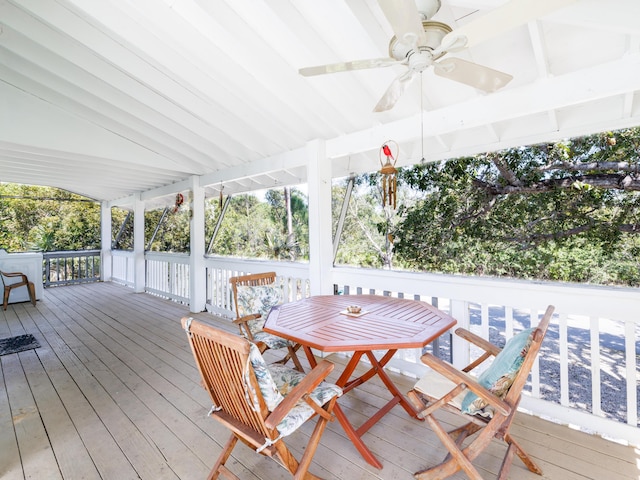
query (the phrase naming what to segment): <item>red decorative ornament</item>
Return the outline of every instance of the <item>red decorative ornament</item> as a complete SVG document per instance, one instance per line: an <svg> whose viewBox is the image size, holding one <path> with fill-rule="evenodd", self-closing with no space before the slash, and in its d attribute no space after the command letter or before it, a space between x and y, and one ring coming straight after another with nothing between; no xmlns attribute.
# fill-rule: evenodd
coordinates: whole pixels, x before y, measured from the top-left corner
<svg viewBox="0 0 640 480"><path fill-rule="evenodd" d="M391 140L383 144L380 150L380 157L381 169L379 172L382 176L382 187L383 207L389 206L394 209L397 207L397 170L395 166L397 159L399 149L397 143ZM392 145L396 152L395 157L392 151ZM385 160L383 163L383 157L384 156Z"/></svg>
<svg viewBox="0 0 640 480"><path fill-rule="evenodd" d="M179 209L179 208L184 202L184 198L183 194L179 193L178 193L175 198L175 203L171 210L171 213L176 213Z"/></svg>

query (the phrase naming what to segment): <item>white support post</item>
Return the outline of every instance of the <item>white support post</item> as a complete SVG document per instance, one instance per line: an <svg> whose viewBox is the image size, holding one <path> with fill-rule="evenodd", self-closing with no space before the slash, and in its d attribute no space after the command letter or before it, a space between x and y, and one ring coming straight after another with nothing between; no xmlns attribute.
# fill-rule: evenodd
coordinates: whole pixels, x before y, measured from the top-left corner
<svg viewBox="0 0 640 480"><path fill-rule="evenodd" d="M189 284L189 293L190 297L189 306L191 312L196 313L204 311L206 307L206 278L205 249L205 191L200 185L198 176L191 176L191 193L189 197L190 233Z"/></svg>
<svg viewBox="0 0 640 480"><path fill-rule="evenodd" d="M144 227L145 223L145 203L141 199L138 193L134 202L134 262L134 291L137 293L142 293L145 291L146 281L145 248L145 241L144 237L145 231Z"/></svg>
<svg viewBox="0 0 640 480"><path fill-rule="evenodd" d="M110 205L106 202L101 202L101 248L100 277L101 281L110 281L112 277L112 218Z"/></svg>
<svg viewBox="0 0 640 480"><path fill-rule="evenodd" d="M307 157L309 205L309 233L310 265L310 295L333 294L333 289L331 270L333 266L332 236L331 196L332 182L331 161L326 156L326 143L322 140L315 140L307 143Z"/></svg>

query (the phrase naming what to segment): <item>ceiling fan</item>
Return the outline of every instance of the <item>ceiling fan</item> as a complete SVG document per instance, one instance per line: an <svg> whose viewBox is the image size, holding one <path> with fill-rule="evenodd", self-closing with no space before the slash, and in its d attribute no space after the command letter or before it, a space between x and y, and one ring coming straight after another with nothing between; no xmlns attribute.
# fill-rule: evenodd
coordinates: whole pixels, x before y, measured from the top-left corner
<svg viewBox="0 0 640 480"><path fill-rule="evenodd" d="M459 51L478 44L501 33L558 9L577 0L510 0L481 17L454 30L447 24L430 19L440 10L441 0L377 0L394 33L389 46L389 57L354 61L302 68L298 72L305 77L330 73L391 66L401 64L408 69L395 78L374 109L375 113L392 109L414 77L429 67L433 67L435 74L489 93L496 91L506 85L513 77L509 74L481 65L454 57L443 58L446 54Z"/></svg>

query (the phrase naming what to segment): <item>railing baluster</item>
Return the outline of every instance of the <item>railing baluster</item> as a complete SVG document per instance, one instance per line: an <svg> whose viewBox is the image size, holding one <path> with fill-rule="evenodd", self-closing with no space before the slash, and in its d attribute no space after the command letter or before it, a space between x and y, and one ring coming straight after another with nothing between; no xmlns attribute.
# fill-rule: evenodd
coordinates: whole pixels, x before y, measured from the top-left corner
<svg viewBox="0 0 640 480"><path fill-rule="evenodd" d="M635 321L629 320L624 321L625 341L626 384L627 410L627 423L632 426L637 427L638 423L637 403L638 399L637 386L635 379L637 375L636 333L636 325Z"/></svg>
<svg viewBox="0 0 640 480"><path fill-rule="evenodd" d="M540 396L540 357L539 355L534 358L534 363L531 370L531 392L534 397L539 398ZM529 327L536 327L539 323L539 317L537 308L533 305L530 310L530 323Z"/></svg>
<svg viewBox="0 0 640 480"><path fill-rule="evenodd" d="M590 335L591 357L592 401L592 413L598 416L602 416L601 403L601 379L600 356L600 343L599 318L591 316L590 319Z"/></svg>
<svg viewBox="0 0 640 480"><path fill-rule="evenodd" d="M86 250L84 251L67 251L43 252L43 285L46 287L82 283L95 282L100 280L100 271L99 266L100 250Z"/></svg>
<svg viewBox="0 0 640 480"><path fill-rule="evenodd" d="M559 353L560 359L559 363L560 371L560 404L563 406L569 406L569 374L568 367L569 363L568 342L568 315L565 313L559 313Z"/></svg>
<svg viewBox="0 0 640 480"><path fill-rule="evenodd" d="M474 277L452 276L413 272L381 271L370 269L336 268L332 273L331 283L335 285L335 292L347 295L369 293L419 299L431 298L432 304L456 318L459 326L469 328L470 305L480 310L480 335L494 334L495 328L508 339L522 328L537 324L541 313L550 303L557 307L543 349L544 353L533 368L531 380L531 392L523 400L523 409L620 439L637 438L638 407L636 337L639 321L635 314L640 308L640 298L637 289L597 287ZM207 259L208 279L213 279L208 290L211 299L215 288L226 289L228 282L227 273L254 273L273 270L286 280L302 279L308 294L308 266L289 262L248 261L219 257ZM419 349L414 352L400 352L394 359L393 368L401 372L420 372ZM447 352L442 351L444 359L452 351L454 365L460 366L468 352L458 351L454 335L452 342L441 341L450 345ZM215 313L230 317L231 308L219 299L206 305ZM617 402L614 407L600 399L605 388L612 388ZM611 366L617 374L611 386L601 377ZM583 407L582 386L593 399L593 409ZM601 349L612 349L612 356L601 354ZM503 328L500 321L503 314L505 323ZM607 322L619 322L617 327ZM433 344L426 348L437 350Z"/></svg>

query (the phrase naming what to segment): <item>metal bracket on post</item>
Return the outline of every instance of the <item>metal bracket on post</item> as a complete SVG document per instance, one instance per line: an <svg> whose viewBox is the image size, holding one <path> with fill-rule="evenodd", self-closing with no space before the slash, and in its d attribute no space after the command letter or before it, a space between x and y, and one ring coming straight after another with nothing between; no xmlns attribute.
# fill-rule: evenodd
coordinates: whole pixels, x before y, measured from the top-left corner
<svg viewBox="0 0 640 480"><path fill-rule="evenodd" d="M335 264L337 253L338 248L342 233L350 199L355 181L355 177L351 176L348 181L347 188L343 201L342 207L339 219L337 225L335 234L333 242L333 263Z"/></svg>
<svg viewBox="0 0 640 480"><path fill-rule="evenodd" d="M227 195L227 196L221 210L219 215L213 232L210 239L206 252L207 255L210 254L213 247L213 244L218 234L221 227L222 222L224 218L232 197L231 195Z"/></svg>

